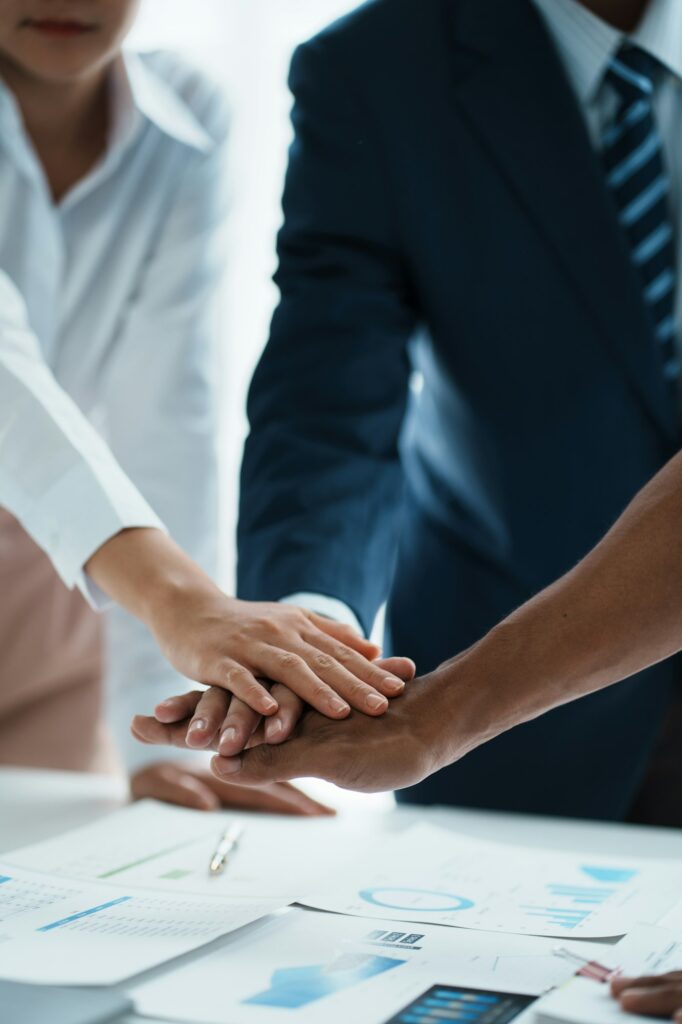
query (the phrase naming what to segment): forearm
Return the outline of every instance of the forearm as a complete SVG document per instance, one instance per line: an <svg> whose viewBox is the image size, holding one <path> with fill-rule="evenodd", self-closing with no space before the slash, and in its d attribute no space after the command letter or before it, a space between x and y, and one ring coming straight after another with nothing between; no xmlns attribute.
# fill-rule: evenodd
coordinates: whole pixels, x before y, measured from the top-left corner
<svg viewBox="0 0 682 1024"><path fill-rule="evenodd" d="M191 593L214 595L221 593L211 579L173 540L160 530L150 529L130 529L122 531L99 548L86 564L85 569L92 580L115 602L155 631L158 627L166 609L171 613L178 598L185 600Z"/></svg>
<svg viewBox="0 0 682 1024"><path fill-rule="evenodd" d="M569 573L513 613L479 643L443 668L446 678L461 678L461 668L484 693L471 703L476 709L480 742L555 707L608 686L676 653L682 646L682 454L671 461L635 499L599 545ZM452 700L461 699L461 690L453 689Z"/></svg>

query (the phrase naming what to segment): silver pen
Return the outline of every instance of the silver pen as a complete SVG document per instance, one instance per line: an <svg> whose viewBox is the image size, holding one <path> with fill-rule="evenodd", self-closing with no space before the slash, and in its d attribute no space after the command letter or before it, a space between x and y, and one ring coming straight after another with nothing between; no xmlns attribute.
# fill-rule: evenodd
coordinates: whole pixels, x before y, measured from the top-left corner
<svg viewBox="0 0 682 1024"><path fill-rule="evenodd" d="M228 863L230 856L237 847L244 833L244 829L242 825L236 823L228 827L221 836L217 846L211 858L209 866L209 875L216 876L222 873Z"/></svg>

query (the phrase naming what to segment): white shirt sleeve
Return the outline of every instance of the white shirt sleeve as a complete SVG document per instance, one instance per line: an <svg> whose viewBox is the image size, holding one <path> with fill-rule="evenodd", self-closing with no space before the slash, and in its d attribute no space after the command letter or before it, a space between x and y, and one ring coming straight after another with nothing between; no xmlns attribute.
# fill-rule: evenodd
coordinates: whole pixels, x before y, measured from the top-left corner
<svg viewBox="0 0 682 1024"><path fill-rule="evenodd" d="M102 405L106 418L106 437L122 466L166 524L174 540L213 577L217 575L218 552L218 500L219 368L217 300L221 297L225 263L226 172L224 143L207 153L187 152L187 166L142 278L137 295L124 320L103 383ZM141 745L130 736L130 721L135 713L149 714L158 701L192 688L193 684L172 670L143 625L115 606L107 615L108 718L119 748L130 770L161 759L183 757L183 753Z"/></svg>
<svg viewBox="0 0 682 1024"><path fill-rule="evenodd" d="M61 387L45 362L37 339L30 329L23 299L9 278L0 272L0 504L12 514L48 556L67 587L78 586L91 603L98 604L102 596L86 578L82 567L100 546L124 528L137 526L163 528L159 519L121 469L109 449L74 402Z"/></svg>
<svg viewBox="0 0 682 1024"><path fill-rule="evenodd" d="M331 619L354 628L359 635L364 636L364 632L357 617L350 607L339 599L325 595L303 592L287 596L281 599L282 603L292 604L324 617Z"/></svg>

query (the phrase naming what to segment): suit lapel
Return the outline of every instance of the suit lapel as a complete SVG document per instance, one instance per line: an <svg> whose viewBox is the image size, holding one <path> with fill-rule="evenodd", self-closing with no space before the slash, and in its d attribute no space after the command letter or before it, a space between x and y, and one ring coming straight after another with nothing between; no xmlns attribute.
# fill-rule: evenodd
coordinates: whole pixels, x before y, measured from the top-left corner
<svg viewBox="0 0 682 1024"><path fill-rule="evenodd" d="M456 44L453 65L456 103L526 208L579 297L590 310L598 334L622 368L653 419L672 439L678 436L676 405L667 386L626 242L616 220L599 163L588 136L584 119L543 25L530 0L445 0Z"/></svg>

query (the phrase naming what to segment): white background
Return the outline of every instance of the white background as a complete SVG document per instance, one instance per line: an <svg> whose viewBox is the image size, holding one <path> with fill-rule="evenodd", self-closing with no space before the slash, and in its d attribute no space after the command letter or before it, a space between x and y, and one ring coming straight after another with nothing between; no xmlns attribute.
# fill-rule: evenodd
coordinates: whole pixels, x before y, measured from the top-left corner
<svg viewBox="0 0 682 1024"><path fill-rule="evenodd" d="M226 267L225 296L222 325L224 361L222 379L224 423L221 436L222 478L223 565L220 582L232 593L234 586L234 542L239 464L246 428L244 408L247 387L256 361L267 338L270 318L278 295L270 279L275 269L275 237L281 221L281 194L291 131L289 119L291 100L286 83L289 63L294 47L355 6L358 0L142 0L141 13L130 39L131 46L142 49L168 48L181 52L224 86L233 116L231 159L232 214L230 250Z"/></svg>

